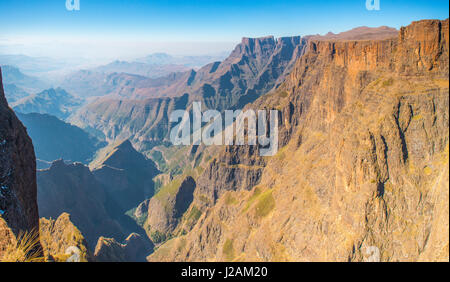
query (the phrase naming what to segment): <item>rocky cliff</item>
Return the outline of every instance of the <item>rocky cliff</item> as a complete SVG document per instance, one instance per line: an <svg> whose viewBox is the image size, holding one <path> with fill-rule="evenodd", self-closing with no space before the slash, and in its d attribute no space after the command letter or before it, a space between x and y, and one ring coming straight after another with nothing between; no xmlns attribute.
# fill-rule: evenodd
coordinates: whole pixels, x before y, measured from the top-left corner
<svg viewBox="0 0 450 282"><path fill-rule="evenodd" d="M281 113L280 124L280 148L278 154L270 159L248 158L248 151L257 149L228 148L218 154L199 179L194 203L207 202L202 208L203 213L189 234L169 240L147 259L151 261L183 260L198 261L347 261L379 260L386 261L449 260L448 205L449 79L448 57L449 49L449 19L415 22L401 29L397 38L369 40L309 40L306 53L296 62L292 72L277 90L258 99L249 107L279 109ZM258 173L249 173L257 164ZM236 181L236 172L245 179ZM223 181L216 181L219 174Z"/></svg>
<svg viewBox="0 0 450 282"><path fill-rule="evenodd" d="M21 232L39 232L39 222L37 201L36 174L36 161L32 142L27 133L25 128L8 105L4 93L0 68L0 229L0 259L2 256L3 248L8 244L11 239L17 236ZM40 246L36 246L36 251L41 251Z"/></svg>

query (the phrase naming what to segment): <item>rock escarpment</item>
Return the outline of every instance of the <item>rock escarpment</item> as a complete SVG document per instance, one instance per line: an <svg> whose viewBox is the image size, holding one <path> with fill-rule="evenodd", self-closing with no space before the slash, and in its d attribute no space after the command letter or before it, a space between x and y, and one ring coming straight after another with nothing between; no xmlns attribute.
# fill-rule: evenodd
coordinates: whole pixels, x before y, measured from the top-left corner
<svg viewBox="0 0 450 282"><path fill-rule="evenodd" d="M36 174L36 161L32 142L27 133L25 128L8 105L4 93L0 68L0 226L2 235L0 238L0 258L2 254L3 248L7 243L8 239L16 236L21 232L39 232L39 222L37 201ZM36 247L40 250L40 245Z"/></svg>
<svg viewBox="0 0 450 282"><path fill-rule="evenodd" d="M206 207L194 228L186 235L175 238L162 245L148 260L237 261L367 261L371 250L378 250L382 261L422 261L448 260L448 209L449 83L448 78L449 24L448 19L415 22L401 29L397 39L351 41L313 40L308 43L308 50L296 63L292 72L278 90L260 98L251 106L257 108L276 108L281 110L280 138L281 146L278 154L262 163L264 167L255 187L244 189L232 184L228 190L225 184L209 188L209 195L219 195L210 207ZM222 151L201 177L205 183L215 181L219 167L215 165L234 157L233 165L224 172L231 176L231 169L247 162L246 154L241 158ZM206 184L201 190L208 191ZM229 183L236 181L230 177Z"/></svg>

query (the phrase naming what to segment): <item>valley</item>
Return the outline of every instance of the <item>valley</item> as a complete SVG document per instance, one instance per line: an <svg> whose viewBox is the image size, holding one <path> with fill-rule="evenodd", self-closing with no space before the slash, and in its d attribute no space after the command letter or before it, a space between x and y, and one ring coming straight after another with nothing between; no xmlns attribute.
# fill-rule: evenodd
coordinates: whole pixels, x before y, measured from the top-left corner
<svg viewBox="0 0 450 282"><path fill-rule="evenodd" d="M242 38L228 56L178 56L156 53L128 61L117 60L105 65L76 70L58 80L50 81L29 71L29 64L17 64L18 57L4 57L6 62L17 66L4 65L0 55L0 261L6 260L23 232L34 233L38 241L23 256L32 254L44 261L64 261L68 259L67 248L77 247L82 261L113 262L218 262L367 261L367 248L375 247L380 253L380 261L449 261L449 179L449 24L447 20L417 20L399 29L384 26L377 28L361 27L337 34L276 37ZM169 131L176 125L169 117L175 110L186 110L191 117L198 102L204 110L215 110L219 114L238 109L277 113L277 149L273 157L263 153L267 148L260 144L208 146L204 144L173 145ZM248 140L251 136L248 127L243 132ZM241 127L236 119L230 126ZM273 135L273 129L268 129L266 137ZM189 126L188 138L194 135ZM203 130L209 123L200 123Z"/></svg>

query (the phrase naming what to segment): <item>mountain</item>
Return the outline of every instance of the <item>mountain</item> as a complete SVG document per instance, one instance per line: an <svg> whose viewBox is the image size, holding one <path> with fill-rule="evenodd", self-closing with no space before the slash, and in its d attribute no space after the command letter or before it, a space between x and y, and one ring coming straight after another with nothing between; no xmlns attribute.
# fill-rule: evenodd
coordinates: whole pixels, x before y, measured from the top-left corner
<svg viewBox="0 0 450 282"><path fill-rule="evenodd" d="M170 64L165 64L161 65L157 64L150 64L137 62L115 61L112 63L94 68L93 71L98 72L109 74L114 73L125 73L143 76L151 78L155 78L162 77L166 76L172 73L189 71L188 67L182 65Z"/></svg>
<svg viewBox="0 0 450 282"><path fill-rule="evenodd" d="M80 97L98 97L105 96L120 97L124 99L135 98L140 98L159 97L170 96L171 90L171 86L187 74L181 73L172 73L164 77L154 78L149 78L141 75L122 73L105 73L88 70L80 70L67 76L61 84L63 88Z"/></svg>
<svg viewBox="0 0 450 282"><path fill-rule="evenodd" d="M0 59L1 65L17 66L17 67L25 72L33 75L37 75L43 73L60 70L68 66L69 65L65 62L46 57L33 57L22 55L0 54Z"/></svg>
<svg viewBox="0 0 450 282"><path fill-rule="evenodd" d="M197 221L188 233L169 240L148 257L148 261L367 261L371 250L379 253L381 261L448 261L449 227L448 222L449 182L448 177L449 153L449 20L421 20L401 28L397 38L363 40L310 40L305 54L296 63L291 73L275 92L263 96L247 107L257 109L280 109L281 113L279 126L280 144L278 153L272 158L257 157L259 148L252 146L226 147L218 151L200 177L196 179L197 186L191 207L201 211Z"/></svg>
<svg viewBox="0 0 450 282"><path fill-rule="evenodd" d="M244 38L227 59L207 65L196 71L192 70L174 77L171 81L167 80L159 81L160 88L150 87L149 80L141 80L140 84L129 83L120 90L127 93L126 98L105 97L85 106L70 119L72 123L91 132L96 132L96 136L104 136L107 140L130 139L141 150L168 141L169 125L168 119L170 112L174 109L187 109L193 101L202 101L206 108L221 110L239 108L255 100L261 95L275 88L291 70L296 60L303 54L306 47L306 41L300 37L288 37L276 39L272 37L265 37L256 39Z"/></svg>
<svg viewBox="0 0 450 282"><path fill-rule="evenodd" d="M377 40L394 38L398 36L398 30L394 28L383 26L377 28L373 28L362 26L364 27L359 27L337 34L330 32L325 35L319 35L309 36L309 39L316 40L334 40L332 41L341 40Z"/></svg>
<svg viewBox="0 0 450 282"><path fill-rule="evenodd" d="M141 151L145 148L150 148L161 143L168 135L168 122L169 118L168 114L173 110L180 109L186 109L188 105L188 94L181 97L152 99L142 100L118 100L100 99L80 109L75 115L70 118L71 123L84 129L93 135L101 139L110 142L129 139L135 144L137 149Z"/></svg>
<svg viewBox="0 0 450 282"><path fill-rule="evenodd" d="M126 140L109 146L101 150L94 161L90 165L91 170L96 179L106 187L108 194L115 200L118 205L117 209L121 209L124 212L129 210L135 207L145 199L150 198L154 193L154 188L153 177L159 173L153 161L146 158L135 150L130 141Z"/></svg>
<svg viewBox="0 0 450 282"><path fill-rule="evenodd" d="M133 233L125 240L123 244L116 241L115 239L102 237L99 240L95 249L95 254L94 254L96 261L101 262L146 262L146 255L152 251L153 247L151 244L142 238L139 234Z"/></svg>
<svg viewBox="0 0 450 282"><path fill-rule="evenodd" d="M184 178L180 177L172 183L164 187L153 197L147 202L142 203L147 206L147 211L145 211L146 219L144 223L144 228L149 236L156 245L163 242L172 235L181 219L183 215L188 209L193 200L193 196L196 185L195 181L192 177L188 176Z"/></svg>
<svg viewBox="0 0 450 282"><path fill-rule="evenodd" d="M172 56L168 54L164 53L154 53L145 57L137 59L138 62L142 62L147 64L158 65L181 65L192 68L196 68L204 66L204 65L225 59L227 55L223 54L223 55L210 56L212 55L194 56Z"/></svg>
<svg viewBox="0 0 450 282"><path fill-rule="evenodd" d="M16 112L25 113L23 114L32 113L49 114L57 117L60 119L64 120L68 117L77 109L83 104L83 100L75 97L66 92L64 89L58 88L55 89L51 88L52 89L45 90L39 93L28 96L17 101L11 104L13 108Z"/></svg>
<svg viewBox="0 0 450 282"><path fill-rule="evenodd" d="M99 141L78 127L66 123L51 115L34 113L28 114L17 113L18 118L20 119L27 129L31 138L33 141L37 159L39 160L37 169L46 168L47 166L42 167L41 162L52 162L58 159L63 159L75 162L81 162L87 164L93 159L96 151L105 145L104 143Z"/></svg>
<svg viewBox="0 0 450 282"><path fill-rule="evenodd" d="M36 161L32 142L25 128L13 112L9 107L4 94L2 78L2 70L0 67L0 179L0 261L5 254L5 249L12 244L22 232L32 233L37 231L37 239L39 239L39 223L38 208L36 198L37 191L36 182ZM42 249L39 243L34 248L35 252L40 253Z"/></svg>
<svg viewBox="0 0 450 282"><path fill-rule="evenodd" d="M153 178L158 172L153 162L137 152L128 140L120 143L110 145L99 151L97 157L91 164L91 168L79 163L66 163L62 160L55 161L51 164L50 168L38 171L37 175L39 212L41 217L50 218L56 218L63 212L69 213L74 224L81 232L88 243L89 249L93 252L100 236L113 239L118 242L123 242L128 234L135 233L140 234L146 243L151 244L149 240L145 235L145 231L139 226L125 212L135 207L144 200L152 196L154 192Z"/></svg>
<svg viewBox="0 0 450 282"><path fill-rule="evenodd" d="M49 169L37 171L38 194L39 216L47 218L57 218L64 212L69 213L74 224L81 232L85 238L90 249L93 250L100 236L105 236L116 238L120 241L126 238L124 228L116 219L117 212L115 211L116 205L109 197L106 193L103 186L96 179L94 175L90 172L89 168L79 163L73 164L67 164L60 160L54 162Z"/></svg>
<svg viewBox="0 0 450 282"><path fill-rule="evenodd" d="M21 88L16 86L15 84L5 84L4 86L4 90L6 98L9 104L11 104L30 95L30 94Z"/></svg>
<svg viewBox="0 0 450 282"><path fill-rule="evenodd" d="M16 67L8 65L2 65L3 75L5 84L13 84L27 92L37 92L42 90L48 88L48 84L35 77L27 75L23 73Z"/></svg>

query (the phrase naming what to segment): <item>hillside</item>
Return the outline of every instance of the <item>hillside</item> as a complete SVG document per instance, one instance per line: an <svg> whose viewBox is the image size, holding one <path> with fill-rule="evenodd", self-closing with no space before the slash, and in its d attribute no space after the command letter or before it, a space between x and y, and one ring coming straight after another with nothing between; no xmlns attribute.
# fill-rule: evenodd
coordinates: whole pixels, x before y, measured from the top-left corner
<svg viewBox="0 0 450 282"><path fill-rule="evenodd" d="M367 250L378 248L381 261L448 261L448 211L449 73L449 19L417 21L401 29L397 38L353 41L339 40L311 40L304 56L296 62L294 69L283 84L274 92L260 98L248 107L281 109L280 148L276 157L265 159L257 157L257 148L248 147L236 148L229 147L220 151L197 181L193 204L201 209L202 214L191 231L167 242L147 259L154 261L367 261Z"/></svg>

